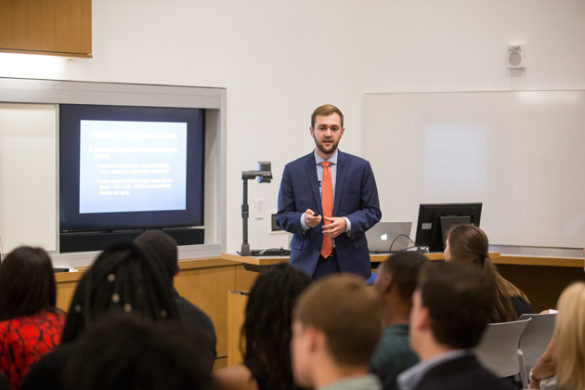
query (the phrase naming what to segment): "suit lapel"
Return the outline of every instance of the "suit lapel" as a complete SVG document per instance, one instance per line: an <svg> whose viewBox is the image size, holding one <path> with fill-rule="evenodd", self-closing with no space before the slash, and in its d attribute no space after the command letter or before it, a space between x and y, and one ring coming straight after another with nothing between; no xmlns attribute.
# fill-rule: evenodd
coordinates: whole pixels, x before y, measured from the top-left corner
<svg viewBox="0 0 585 390"><path fill-rule="evenodd" d="M317 207L315 211L322 215L322 211L321 198L318 185L318 179L316 171L316 161L313 153L311 153L307 158L305 166L306 176L309 183L308 183L314 198ZM305 210L298 210L301 211Z"/></svg>
<svg viewBox="0 0 585 390"><path fill-rule="evenodd" d="M347 158L346 154L340 151L339 150L337 160L337 170L336 174L335 195L333 212L333 216L338 216L338 209L343 192L344 194L344 189L346 174L345 176L346 170L344 168Z"/></svg>

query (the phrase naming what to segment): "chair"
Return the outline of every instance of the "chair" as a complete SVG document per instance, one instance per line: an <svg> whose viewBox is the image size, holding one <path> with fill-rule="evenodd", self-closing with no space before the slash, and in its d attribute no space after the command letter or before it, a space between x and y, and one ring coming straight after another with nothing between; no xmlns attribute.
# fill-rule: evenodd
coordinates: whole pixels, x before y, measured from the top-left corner
<svg viewBox="0 0 585 390"><path fill-rule="evenodd" d="M526 326L531 320L531 318L514 321L488 324L486 329L479 344L474 350L476 356L482 365L499 377L510 377L521 373L520 364L518 357L518 348L520 338Z"/></svg>
<svg viewBox="0 0 585 390"><path fill-rule="evenodd" d="M532 318L526 327L520 338L518 353L520 361L521 371L521 377L524 387L528 388L529 381L528 377L530 370L536 363L547 347L554 331L556 317L556 313L551 314L523 314L520 319Z"/></svg>

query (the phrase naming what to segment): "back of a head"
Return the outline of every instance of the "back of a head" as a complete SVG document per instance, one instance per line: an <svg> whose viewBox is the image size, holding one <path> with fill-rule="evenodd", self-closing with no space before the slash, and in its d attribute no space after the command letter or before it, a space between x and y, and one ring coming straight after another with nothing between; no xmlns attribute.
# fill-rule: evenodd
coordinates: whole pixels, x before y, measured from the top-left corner
<svg viewBox="0 0 585 390"><path fill-rule="evenodd" d="M382 325L382 314L381 305L373 290L364 284L364 280L358 276L347 274L335 274L322 279L312 285L301 295L295 310L295 320L300 322L303 327L311 326L324 333L329 354L338 365L367 367L380 336Z"/></svg>
<svg viewBox="0 0 585 390"><path fill-rule="evenodd" d="M112 244L102 252L81 279L76 289L69 309L65 326L62 337L63 343L72 341L91 324L111 310L137 313L152 320L178 318L178 312L172 297L171 283L167 274L163 271L162 267L145 254L140 248L130 241Z"/></svg>
<svg viewBox="0 0 585 390"><path fill-rule="evenodd" d="M178 253L177 242L169 235L159 230L154 229L152 230L148 230L140 234L134 241L147 255L152 257L156 261L166 270L172 280L178 268Z"/></svg>
<svg viewBox="0 0 585 390"><path fill-rule="evenodd" d="M518 290L509 288L510 283L501 277L489 257L489 245L488 238L485 232L478 227L471 224L460 224L453 227L449 231L448 238L449 250L452 261L456 263L464 263L475 267L483 272L486 276L494 279L496 292L496 301L493 308L490 322L502 322L517 320L517 315L510 299L512 291L528 300L526 296Z"/></svg>
<svg viewBox="0 0 585 390"><path fill-rule="evenodd" d="M555 330L558 385L560 389L583 389L585 386L585 283L578 282L571 285L564 290L559 299L557 307L558 311Z"/></svg>
<svg viewBox="0 0 585 390"><path fill-rule="evenodd" d="M478 227L471 224L461 224L453 226L449 231L448 236L448 241L451 258L455 261L463 262L474 265L480 268L484 268L484 261L488 258L489 244L487 236L483 230Z"/></svg>
<svg viewBox="0 0 585 390"><path fill-rule="evenodd" d="M495 299L495 291L493 279L487 277L474 267L462 264L458 265L449 262L445 263L432 263L423 268L420 276L418 288L421 294L422 306L428 308L433 336L436 342L452 349L469 349L474 347L478 344L490 318Z"/></svg>
<svg viewBox="0 0 585 390"><path fill-rule="evenodd" d="M109 315L99 321L76 341L70 356L64 374L65 388L80 390L95 390L104 389L135 390L164 389L171 390L194 389L211 389L212 351L200 335L184 327L179 322L154 323L136 315L118 313L114 315Z"/></svg>
<svg viewBox="0 0 585 390"><path fill-rule="evenodd" d="M412 252L404 252L392 255L381 265L382 269L378 272L388 272L392 278L392 282L396 284L398 292L402 300L410 305L412 301L412 295L416 288L418 280L419 272L424 264L428 263L427 257L420 253Z"/></svg>
<svg viewBox="0 0 585 390"><path fill-rule="evenodd" d="M245 321L242 327L242 334L246 341L246 348L244 352L246 363L256 378L265 378L269 388L293 388L293 383L290 365L290 351L292 312L298 297L311 283L310 276L288 264L279 264L258 275L250 292L245 311Z"/></svg>
<svg viewBox="0 0 585 390"><path fill-rule="evenodd" d="M10 252L0 265L0 320L32 315L42 310L54 310L56 302L56 285L54 273L50 257L44 249L27 246L21 246Z"/></svg>

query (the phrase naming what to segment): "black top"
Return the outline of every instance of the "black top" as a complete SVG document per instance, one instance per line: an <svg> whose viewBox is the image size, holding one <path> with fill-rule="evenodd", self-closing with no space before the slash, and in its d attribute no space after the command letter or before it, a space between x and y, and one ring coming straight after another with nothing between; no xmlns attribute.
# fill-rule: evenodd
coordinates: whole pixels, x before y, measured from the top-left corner
<svg viewBox="0 0 585 390"><path fill-rule="evenodd" d="M517 297L511 297L511 301L514 309L518 317L518 318L523 314L530 314L534 313L534 311L530 304L521 298L516 296Z"/></svg>
<svg viewBox="0 0 585 390"><path fill-rule="evenodd" d="M445 390L459 390L463 389L484 390L517 390L512 384L497 377L482 367L475 357L469 354L459 358L453 359L432 368L427 372L415 390L434 390L438 389Z"/></svg>
<svg viewBox="0 0 585 390"><path fill-rule="evenodd" d="M73 347L73 343L69 343L60 346L52 352L44 356L32 366L22 382L20 389L23 390L60 390L62 386L62 376L69 356Z"/></svg>
<svg viewBox="0 0 585 390"><path fill-rule="evenodd" d="M186 326L203 334L211 349L214 353L214 360L216 356L216 333L212 322L208 315L199 308L181 296L173 288L173 297L180 315L182 321Z"/></svg>
<svg viewBox="0 0 585 390"><path fill-rule="evenodd" d="M0 374L0 390L10 390L10 385L8 381L5 376L1 373Z"/></svg>

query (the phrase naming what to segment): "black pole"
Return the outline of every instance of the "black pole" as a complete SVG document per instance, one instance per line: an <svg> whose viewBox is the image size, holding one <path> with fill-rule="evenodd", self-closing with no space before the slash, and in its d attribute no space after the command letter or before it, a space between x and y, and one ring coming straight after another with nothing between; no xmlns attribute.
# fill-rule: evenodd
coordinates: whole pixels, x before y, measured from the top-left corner
<svg viewBox="0 0 585 390"><path fill-rule="evenodd" d="M243 239L241 247L240 255L244 256L248 256L250 253L250 246L248 242L248 219L249 215L248 196L248 192L247 179L243 177L243 193L242 216L243 224L242 229Z"/></svg>

